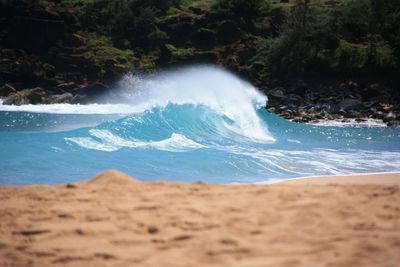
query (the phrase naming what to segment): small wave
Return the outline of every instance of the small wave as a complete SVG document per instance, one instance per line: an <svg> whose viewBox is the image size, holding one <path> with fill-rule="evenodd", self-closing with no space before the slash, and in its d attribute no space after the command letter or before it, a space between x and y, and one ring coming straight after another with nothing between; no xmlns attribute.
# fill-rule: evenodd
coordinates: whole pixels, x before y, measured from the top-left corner
<svg viewBox="0 0 400 267"><path fill-rule="evenodd" d="M143 141L134 139L130 140L122 138L114 134L107 130L102 130L95 129L88 131L92 137L74 137L65 138L66 141L72 142L84 148L89 149L110 152L116 151L120 149L125 147L130 148L149 148L172 152L182 152L196 149L203 148L206 147L189 139L183 135L175 133L172 134L170 138L158 141ZM100 140L98 141L93 138L94 137Z"/></svg>

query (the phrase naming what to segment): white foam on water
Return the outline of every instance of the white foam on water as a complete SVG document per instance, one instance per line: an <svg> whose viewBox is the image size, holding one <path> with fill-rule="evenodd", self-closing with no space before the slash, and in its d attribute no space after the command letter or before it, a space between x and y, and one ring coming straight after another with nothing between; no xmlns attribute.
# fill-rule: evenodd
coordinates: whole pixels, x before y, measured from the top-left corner
<svg viewBox="0 0 400 267"><path fill-rule="evenodd" d="M114 134L107 130L100 130L94 129L89 131L89 132L92 137L79 137L65 138L65 140L76 144L83 148L102 151L111 152L116 151L120 149L125 147L130 148L149 148L172 152L183 152L202 148L206 147L195 142L180 134L173 133L170 138L158 141L145 141L133 139L125 139ZM95 139L96 137L99 141Z"/></svg>
<svg viewBox="0 0 400 267"><path fill-rule="evenodd" d="M25 112L36 113L59 114L127 114L136 113L141 111L131 105L125 104L90 104L86 105L76 104L59 104L37 105L23 105L19 106L13 105L0 105L0 111L9 112Z"/></svg>
<svg viewBox="0 0 400 267"><path fill-rule="evenodd" d="M328 120L319 120L321 121L311 123L311 125L322 126L346 127L365 128L363 127L372 128L378 128L387 127L386 122L385 124L382 120L376 119L368 119L364 121L358 121L355 119L345 119L344 121Z"/></svg>

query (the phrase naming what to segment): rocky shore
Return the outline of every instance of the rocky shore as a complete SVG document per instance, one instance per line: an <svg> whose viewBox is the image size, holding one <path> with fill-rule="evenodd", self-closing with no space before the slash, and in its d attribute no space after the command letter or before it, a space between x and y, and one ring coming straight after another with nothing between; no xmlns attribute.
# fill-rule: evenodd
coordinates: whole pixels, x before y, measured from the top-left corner
<svg viewBox="0 0 400 267"><path fill-rule="evenodd" d="M304 123L332 120L342 122L352 121L361 123L371 119L374 120L380 120L389 126L400 127L400 97L393 89L387 88L379 84L361 84L351 81L341 83L334 86L322 86L314 90L306 83L302 81L298 81L294 85L286 87L276 87L272 89L266 89L265 91L269 99L267 108L270 112L275 113L286 119Z"/></svg>
<svg viewBox="0 0 400 267"><path fill-rule="evenodd" d="M351 81L341 83L335 86L322 87L315 89L300 79L294 84L285 87L279 86L264 87L260 89L269 97L266 109L270 112L297 123L317 123L323 121L330 121L362 123L372 119L383 122L388 126L400 127L400 99L399 95L394 94L392 89L383 87L379 84L360 85ZM41 78L44 83L55 85L45 87L37 86L32 88L23 86L17 83L9 83L3 80L3 84L0 88L0 97L3 105L50 104L60 103L87 104L95 101L94 96L112 92L113 84L107 85L98 81L93 83L68 81L67 79L57 79L62 73L55 73L51 75L44 70ZM17 64L14 59L3 58L2 62L13 62ZM13 76L18 77L19 72L10 72ZM10 50L1 50L7 52L14 54ZM50 71L54 70L50 64ZM31 74L36 73L35 69Z"/></svg>

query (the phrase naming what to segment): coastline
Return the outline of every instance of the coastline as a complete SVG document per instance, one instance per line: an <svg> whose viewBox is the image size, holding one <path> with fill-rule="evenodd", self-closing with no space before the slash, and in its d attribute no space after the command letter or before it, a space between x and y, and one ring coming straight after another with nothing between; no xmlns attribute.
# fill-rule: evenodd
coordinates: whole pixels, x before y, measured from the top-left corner
<svg viewBox="0 0 400 267"><path fill-rule="evenodd" d="M394 266L400 261L400 173L391 173L297 179L265 185L255 184L225 185L198 183L141 182L117 171L107 171L88 180L72 184L48 186L14 186L0 187L0 197L2 201L0 229L2 237L0 241L0 265L5 266L185 266Z"/></svg>

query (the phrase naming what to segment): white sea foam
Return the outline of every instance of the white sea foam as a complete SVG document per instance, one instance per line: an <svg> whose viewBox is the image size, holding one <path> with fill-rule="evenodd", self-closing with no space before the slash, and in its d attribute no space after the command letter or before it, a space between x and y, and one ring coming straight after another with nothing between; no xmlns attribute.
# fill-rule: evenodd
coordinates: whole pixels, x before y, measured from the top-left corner
<svg viewBox="0 0 400 267"><path fill-rule="evenodd" d="M138 109L131 105L125 104L90 104L86 105L74 104L59 104L37 105L23 105L19 106L13 105L0 105L0 111L11 112L22 112L39 113L62 114L128 114L140 112L142 111Z"/></svg>
<svg viewBox="0 0 400 267"><path fill-rule="evenodd" d="M325 120L321 120L317 122L311 123L313 125L320 126L324 126L345 127L365 128L363 127L371 128L369 127L376 128L387 127L387 126L382 120L376 119L368 119L364 121L357 121L354 119L346 119L345 121Z"/></svg>
<svg viewBox="0 0 400 267"><path fill-rule="evenodd" d="M102 130L94 129L89 131L89 132L92 137L79 137L65 138L66 141L72 142L84 148L89 149L110 152L116 151L120 149L125 147L132 148L151 148L160 150L164 151L175 152L182 152L196 149L203 148L206 147L193 141L180 134L173 133L170 138L158 141L145 141L133 139L125 139L114 134L107 130ZM95 139L96 137L99 141Z"/></svg>

